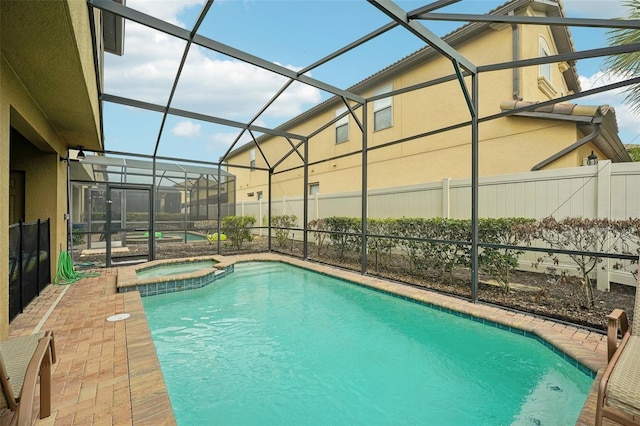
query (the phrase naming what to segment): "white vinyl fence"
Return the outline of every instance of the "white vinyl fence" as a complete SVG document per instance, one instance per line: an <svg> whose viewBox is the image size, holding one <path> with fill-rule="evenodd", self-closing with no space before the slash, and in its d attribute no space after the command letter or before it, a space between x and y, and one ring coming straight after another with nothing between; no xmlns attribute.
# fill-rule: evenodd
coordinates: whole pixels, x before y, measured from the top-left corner
<svg viewBox="0 0 640 426"><path fill-rule="evenodd" d="M613 163L601 160L597 165L485 177L480 178L478 198L480 217L488 218L509 217L524 217L538 219L550 216L560 219L569 217L624 219L640 217L640 163ZM468 219L471 215L471 179L445 179L441 181L403 187L369 190L367 194L368 218L433 217ZM308 220L336 216L360 217L362 205L360 192L319 194L309 198ZM286 197L273 201L272 215L297 215L298 227L302 227L304 197ZM236 206L236 215L254 215L257 224L265 226L268 208L267 200L253 202L243 201ZM606 270L598 272L598 288L607 288L610 280L635 286L636 281L630 273L611 270L609 262L605 261L598 269L604 266ZM524 268L540 256L532 252L523 257L521 264Z"/></svg>

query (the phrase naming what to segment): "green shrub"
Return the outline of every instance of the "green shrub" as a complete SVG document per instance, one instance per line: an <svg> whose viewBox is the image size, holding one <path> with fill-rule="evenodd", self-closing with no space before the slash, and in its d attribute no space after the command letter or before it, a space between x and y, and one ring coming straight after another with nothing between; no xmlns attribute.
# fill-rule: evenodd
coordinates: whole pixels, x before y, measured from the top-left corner
<svg viewBox="0 0 640 426"><path fill-rule="evenodd" d="M396 247L397 240L394 238L386 238L367 236L367 249L369 254L373 256L374 263L376 271L377 271L379 267L385 267L387 264L387 259L392 250ZM392 227L396 219L367 219L367 235L373 235L390 236Z"/></svg>
<svg viewBox="0 0 640 426"><path fill-rule="evenodd" d="M470 259L471 245L467 243L471 241L471 220L435 218L429 220L427 225L430 229L434 239L444 240L441 242L434 242L429 245L429 260L440 272L441 276L448 276L450 283L453 279L453 271L456 266L467 267L470 265Z"/></svg>
<svg viewBox="0 0 640 426"><path fill-rule="evenodd" d="M297 223L297 216L293 215L276 215L271 217L271 226L275 228L275 232L276 238L277 243L280 248L285 248L289 241L289 237L290 229L281 229L284 228L293 228Z"/></svg>
<svg viewBox="0 0 640 426"><path fill-rule="evenodd" d="M425 255L428 251L429 243L417 240L417 238L426 238L429 234L426 220L422 218L404 218L392 219L388 225L389 229L389 234L397 238L393 240L395 246L399 247L402 251L409 265L410 273L414 273L419 269L426 267Z"/></svg>
<svg viewBox="0 0 640 426"><path fill-rule="evenodd" d="M523 218L497 218L493 219L480 219L478 222L478 234L480 242L507 245L520 245L529 240L527 233L522 231L528 226L537 222L533 219ZM479 267L494 278L501 286L505 292L509 292L510 275L518 267L518 259L525 251L505 248L483 247L479 257Z"/></svg>
<svg viewBox="0 0 640 426"><path fill-rule="evenodd" d="M325 219L328 231L337 232L335 233L330 233L329 237L337 253L340 260L344 259L346 254L350 251L359 251L361 243L361 221L359 218L347 217L340 217L334 216Z"/></svg>
<svg viewBox="0 0 640 426"><path fill-rule="evenodd" d="M222 219L222 232L236 249L240 250L244 241L251 241L252 239L251 228L255 222L255 218L252 216L227 216Z"/></svg>
<svg viewBox="0 0 640 426"><path fill-rule="evenodd" d="M308 229L313 231L313 236L315 240L316 244L317 254L319 256L321 255L325 246L325 240L328 234L325 232L328 228L328 225L325 219L320 218L312 220L308 224Z"/></svg>

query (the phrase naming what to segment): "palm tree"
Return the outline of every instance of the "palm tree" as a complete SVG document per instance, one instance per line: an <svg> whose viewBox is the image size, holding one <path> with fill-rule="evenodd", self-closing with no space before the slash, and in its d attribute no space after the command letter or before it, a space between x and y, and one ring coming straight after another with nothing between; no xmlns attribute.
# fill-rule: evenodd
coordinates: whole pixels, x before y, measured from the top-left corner
<svg viewBox="0 0 640 426"><path fill-rule="evenodd" d="M615 74L628 79L640 75L640 52L637 51L628 53L611 56L606 59L605 63L609 70ZM636 28L619 28L609 30L607 34L610 46L620 46L640 42L640 29ZM636 84L625 87L627 94L625 100L634 112L640 112L640 84ZM629 9L628 19L640 19L640 0L628 0L625 4Z"/></svg>

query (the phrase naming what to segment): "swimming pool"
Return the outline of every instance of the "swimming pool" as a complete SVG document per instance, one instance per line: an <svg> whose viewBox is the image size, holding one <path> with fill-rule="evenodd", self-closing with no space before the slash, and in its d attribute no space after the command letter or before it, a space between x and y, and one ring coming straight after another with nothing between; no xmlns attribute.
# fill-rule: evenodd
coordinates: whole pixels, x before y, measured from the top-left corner
<svg viewBox="0 0 640 426"><path fill-rule="evenodd" d="M215 260L192 260L194 261L177 262L154 265L149 267L142 267L137 269L136 272L137 277L141 279L157 277L164 277L193 272L207 268L213 268L216 263Z"/></svg>
<svg viewBox="0 0 640 426"><path fill-rule="evenodd" d="M185 425L208 423L229 424L574 424L593 379L570 364L536 340L312 272L279 263L236 263L234 273L200 290L142 298L178 424Z"/></svg>

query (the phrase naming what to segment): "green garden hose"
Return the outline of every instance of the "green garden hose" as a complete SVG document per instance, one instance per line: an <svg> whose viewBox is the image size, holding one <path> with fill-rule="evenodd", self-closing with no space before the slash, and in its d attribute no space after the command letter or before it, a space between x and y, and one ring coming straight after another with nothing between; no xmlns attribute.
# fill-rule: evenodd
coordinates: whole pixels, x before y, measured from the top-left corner
<svg viewBox="0 0 640 426"><path fill-rule="evenodd" d="M65 285L74 283L84 278L99 276L99 273L80 273L75 271L72 258L67 251L61 251L58 263L58 267L56 275L53 282L58 285Z"/></svg>

